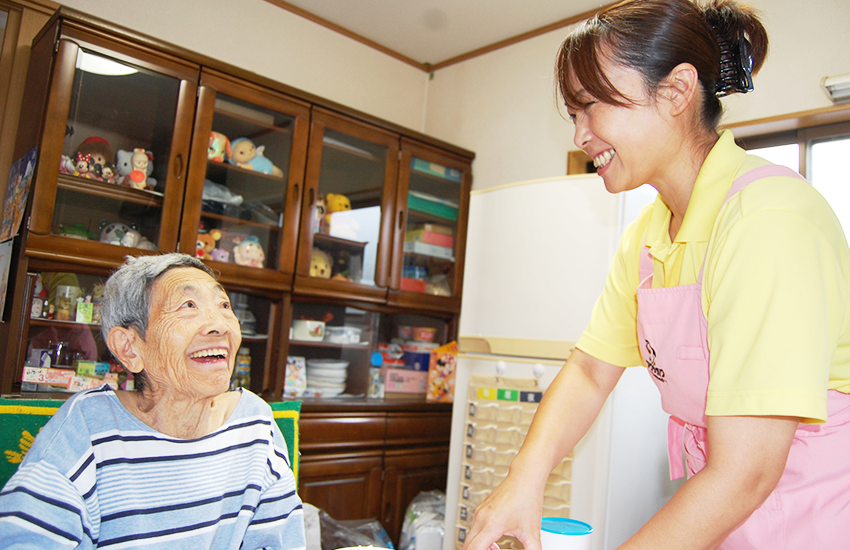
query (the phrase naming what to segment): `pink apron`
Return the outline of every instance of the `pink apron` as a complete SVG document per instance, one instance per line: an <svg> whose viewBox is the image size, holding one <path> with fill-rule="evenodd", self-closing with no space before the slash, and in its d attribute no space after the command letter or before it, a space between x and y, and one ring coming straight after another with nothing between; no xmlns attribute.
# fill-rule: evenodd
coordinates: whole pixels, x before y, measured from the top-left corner
<svg viewBox="0 0 850 550"><path fill-rule="evenodd" d="M723 550L795 550L799 549L826 550L850 548L850 395L828 391L828 422L817 425L800 424L793 441L784 473L773 493L719 548ZM707 321L702 309L701 292L703 274L701 270L696 284L652 289L653 266L649 249L645 247L640 256L640 283L637 290L638 308L637 323L641 351L649 373L660 390L663 409L671 415L668 424L668 450L671 479L683 477L683 446L689 478L707 465L707 441L705 408L709 377L709 350L707 342ZM748 184L762 177L800 175L784 167L768 165L749 171L733 183L723 203Z"/></svg>

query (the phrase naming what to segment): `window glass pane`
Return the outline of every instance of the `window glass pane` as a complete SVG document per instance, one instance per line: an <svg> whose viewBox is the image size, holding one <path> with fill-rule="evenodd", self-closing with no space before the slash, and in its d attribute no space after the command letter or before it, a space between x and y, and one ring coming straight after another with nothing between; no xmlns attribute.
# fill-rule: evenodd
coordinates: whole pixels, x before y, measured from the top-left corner
<svg viewBox="0 0 850 550"><path fill-rule="evenodd" d="M850 136L843 136L836 139L813 142L811 146L811 182L828 201L839 219L846 235L850 229L850 172L846 169L847 159L850 155Z"/></svg>
<svg viewBox="0 0 850 550"><path fill-rule="evenodd" d="M799 145L795 143L776 146L760 148L748 150L748 153L761 157L775 164L782 165L799 172Z"/></svg>

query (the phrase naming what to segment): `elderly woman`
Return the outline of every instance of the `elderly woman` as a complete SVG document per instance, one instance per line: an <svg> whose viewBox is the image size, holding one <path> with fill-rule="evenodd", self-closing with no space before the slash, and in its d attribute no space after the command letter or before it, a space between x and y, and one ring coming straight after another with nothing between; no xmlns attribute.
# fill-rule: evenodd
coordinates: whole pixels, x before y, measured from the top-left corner
<svg viewBox="0 0 850 550"><path fill-rule="evenodd" d="M297 549L305 546L302 506L288 462L286 445L267 404L248 390L228 391L235 356L241 342L240 329L226 292L203 263L188 255L170 254L130 259L106 281L102 333L113 355L136 379L134 392L117 392L106 386L77 394L68 400L41 432L15 475L0 494L0 548L188 548Z"/></svg>

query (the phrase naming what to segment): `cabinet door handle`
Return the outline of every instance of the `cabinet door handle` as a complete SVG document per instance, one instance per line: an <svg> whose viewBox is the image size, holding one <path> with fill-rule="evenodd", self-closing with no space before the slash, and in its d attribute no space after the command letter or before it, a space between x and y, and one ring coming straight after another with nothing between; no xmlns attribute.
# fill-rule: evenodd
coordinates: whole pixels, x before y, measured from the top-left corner
<svg viewBox="0 0 850 550"><path fill-rule="evenodd" d="M299 183L296 182L293 186L293 200L297 202L299 195L299 187L300 189Z"/></svg>
<svg viewBox="0 0 850 550"><path fill-rule="evenodd" d="M398 210L398 230L402 229L404 225L405 213L403 209Z"/></svg>
<svg viewBox="0 0 850 550"><path fill-rule="evenodd" d="M178 153L176 157L173 165L174 169L174 174L175 178L179 179L182 177L183 169L183 158L182 153Z"/></svg>
<svg viewBox="0 0 850 550"><path fill-rule="evenodd" d="M310 188L309 193L309 203L312 207L316 205L314 203L315 199L315 190L312 188Z"/></svg>

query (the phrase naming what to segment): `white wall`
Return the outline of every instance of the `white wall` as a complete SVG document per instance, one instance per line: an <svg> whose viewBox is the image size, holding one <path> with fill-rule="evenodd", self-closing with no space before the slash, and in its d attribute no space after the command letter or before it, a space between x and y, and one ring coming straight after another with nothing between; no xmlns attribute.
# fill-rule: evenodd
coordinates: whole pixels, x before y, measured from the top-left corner
<svg viewBox="0 0 850 550"><path fill-rule="evenodd" d="M559 45L570 29L561 29L439 71L429 85L425 132L476 152L477 156L473 171L475 190L530 179L555 177L565 174L567 151L577 149L572 143L573 127L557 115L553 98L555 58ZM748 0L749 4L760 10L771 40L771 52L764 68L755 80L755 93L724 99L727 110L726 122L749 120L824 107L831 105L819 86L822 77L850 72L850 33L846 30L850 15L850 3L846 0L813 0L803 3L793 0Z"/></svg>
<svg viewBox="0 0 850 550"><path fill-rule="evenodd" d="M422 130L427 74L420 70L262 0L61 0L62 4L162 40L209 56L316 95L414 130Z"/></svg>

